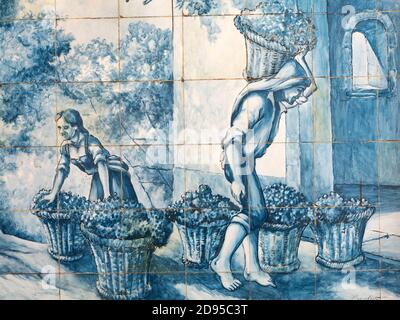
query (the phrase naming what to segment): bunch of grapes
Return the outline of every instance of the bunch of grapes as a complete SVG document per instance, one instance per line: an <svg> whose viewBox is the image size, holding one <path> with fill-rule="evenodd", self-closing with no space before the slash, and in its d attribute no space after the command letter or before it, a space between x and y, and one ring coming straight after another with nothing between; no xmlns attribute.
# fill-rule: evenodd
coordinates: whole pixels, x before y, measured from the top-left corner
<svg viewBox="0 0 400 320"><path fill-rule="evenodd" d="M121 200L116 194L103 201L99 201L93 202L82 217L82 222L85 228L103 238L111 239L130 240L145 238L150 238L153 244L158 247L165 245L172 232L172 225L163 212L155 209L146 209L139 203L129 200Z"/></svg>
<svg viewBox="0 0 400 320"><path fill-rule="evenodd" d="M317 218L318 220L325 221L332 223L346 220L346 212L344 209L346 204L343 198L340 194L333 192L328 193L330 194L326 194L321 197L315 202Z"/></svg>
<svg viewBox="0 0 400 320"><path fill-rule="evenodd" d="M361 199L357 198L351 198L345 202L346 217L348 222L356 221L362 218L367 218L369 219L374 213L376 208L367 201L366 199L362 198Z"/></svg>
<svg viewBox="0 0 400 320"><path fill-rule="evenodd" d="M279 1L272 1L270 2L263 2L258 5L255 10L243 10L241 14L234 19L235 25L241 33L251 32L257 34L266 40L272 42L276 42L285 47L289 54L293 56L306 49L311 50L315 45L315 27L310 18L306 17L302 11L297 12L292 9L285 8Z"/></svg>
<svg viewBox="0 0 400 320"><path fill-rule="evenodd" d="M181 199L172 204L169 208L168 215L169 220L174 221L182 225L186 224L187 226L194 227L202 225L206 225L222 223L228 221L237 213L238 209L229 199L220 195L213 195L211 189L208 185L200 185L198 189L199 190L186 192L181 198Z"/></svg>
<svg viewBox="0 0 400 320"><path fill-rule="evenodd" d="M290 226L296 225L302 223L308 223L313 213L312 205L308 203L304 195L293 188L281 183L276 183L266 187L263 191L268 213L266 220L267 223L272 224L278 224Z"/></svg>
<svg viewBox="0 0 400 320"><path fill-rule="evenodd" d="M147 215L148 223L150 227L149 232L151 238L153 239L153 243L156 247L160 247L166 245L169 238L172 233L173 229L173 225L167 218L167 217L164 211L154 209L147 211Z"/></svg>
<svg viewBox="0 0 400 320"><path fill-rule="evenodd" d="M41 189L34 197L32 201L31 208L32 212L42 212L53 213L62 212L63 216L67 215L71 217L75 217L79 216L87 209L89 205L89 201L84 197L76 195L70 192L59 192L54 201L50 203L42 198L50 194L51 190L45 189Z"/></svg>
<svg viewBox="0 0 400 320"><path fill-rule="evenodd" d="M176 4L179 9L183 9L184 5L190 15L204 15L210 13L212 9L214 9L218 7L216 0L177 0Z"/></svg>

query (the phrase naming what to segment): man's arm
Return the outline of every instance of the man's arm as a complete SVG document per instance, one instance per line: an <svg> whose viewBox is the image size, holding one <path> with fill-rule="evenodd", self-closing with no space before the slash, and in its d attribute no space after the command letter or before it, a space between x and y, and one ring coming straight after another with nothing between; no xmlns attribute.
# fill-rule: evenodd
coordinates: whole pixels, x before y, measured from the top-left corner
<svg viewBox="0 0 400 320"><path fill-rule="evenodd" d="M318 88L312 73L305 59L306 56L308 51L303 51L303 52L296 56L295 59L303 68L306 72L307 77L310 79L311 83L304 91L303 94L304 97L307 98L313 94Z"/></svg>
<svg viewBox="0 0 400 320"><path fill-rule="evenodd" d="M230 127L228 130L223 142L223 145L225 152L226 159L230 166L232 171L234 181L239 181L242 174L241 167L245 164L245 160L243 154L244 154L243 150L245 133L238 128L234 127Z"/></svg>
<svg viewBox="0 0 400 320"><path fill-rule="evenodd" d="M286 78L288 74L293 74L296 67L294 61L292 61L287 63L279 70L278 74L271 78L264 78L248 83L242 91L240 92L235 101L235 106L238 105L241 100L247 95L253 92L258 91L274 91L274 89L280 86L283 82L288 81Z"/></svg>
<svg viewBox="0 0 400 320"><path fill-rule="evenodd" d="M249 165L253 165L253 161L247 157L250 155L245 155L243 150L245 145L255 143L254 139L252 139L252 129L261 118L263 105L266 103L261 96L248 96L239 101L239 107L234 111L235 113L231 126L228 130L223 142L223 146L225 150L226 157L232 169L235 181L242 175L250 173L248 171L254 168L248 168Z"/></svg>

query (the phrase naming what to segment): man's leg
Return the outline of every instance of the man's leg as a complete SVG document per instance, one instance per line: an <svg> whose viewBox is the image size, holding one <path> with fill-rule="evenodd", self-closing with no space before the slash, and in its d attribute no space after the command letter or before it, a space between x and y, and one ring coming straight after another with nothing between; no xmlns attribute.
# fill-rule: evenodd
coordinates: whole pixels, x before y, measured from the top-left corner
<svg viewBox="0 0 400 320"><path fill-rule="evenodd" d="M266 207L261 185L255 171L253 174L247 178L246 192L250 225L250 231L243 241L243 246L245 254L245 265L244 276L247 281L254 281L261 285L266 286L270 285L275 286L269 274L263 271L262 270L259 264L258 253L258 237L259 229L264 222L267 214Z"/></svg>
<svg viewBox="0 0 400 320"><path fill-rule="evenodd" d="M238 248L248 233L249 230L248 215L243 212L241 212L233 218L226 231L222 247L217 257L211 262L210 266L213 271L216 272L219 277L224 288L231 291L236 290L241 284L241 282L233 277L231 267L232 256ZM227 163L224 167L225 178L232 184L233 178L232 171Z"/></svg>
<svg viewBox="0 0 400 320"><path fill-rule="evenodd" d="M231 263L232 257L246 236L247 232L245 228L240 224L238 223L231 223L228 227L226 231L224 241L221 249L217 257L211 262L210 266L213 271L216 272L219 277L224 288L231 291L236 290L241 284L241 282L233 277L231 267Z"/></svg>
<svg viewBox="0 0 400 320"><path fill-rule="evenodd" d="M258 232L252 231L243 241L243 246L245 254L245 263L244 278L248 281L254 281L263 286L271 286L276 287L269 274L261 269L258 258Z"/></svg>

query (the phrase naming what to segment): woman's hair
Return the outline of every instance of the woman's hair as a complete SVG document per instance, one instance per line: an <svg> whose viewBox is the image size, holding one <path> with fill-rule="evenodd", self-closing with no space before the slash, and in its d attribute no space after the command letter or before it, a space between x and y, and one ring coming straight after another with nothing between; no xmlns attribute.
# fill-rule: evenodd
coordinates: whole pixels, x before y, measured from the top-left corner
<svg viewBox="0 0 400 320"><path fill-rule="evenodd" d="M87 129L84 127L82 118L80 114L77 110L71 108L58 112L56 115L56 121L57 121L61 118L62 118L68 123L72 126L76 126L81 132L85 133L89 133Z"/></svg>

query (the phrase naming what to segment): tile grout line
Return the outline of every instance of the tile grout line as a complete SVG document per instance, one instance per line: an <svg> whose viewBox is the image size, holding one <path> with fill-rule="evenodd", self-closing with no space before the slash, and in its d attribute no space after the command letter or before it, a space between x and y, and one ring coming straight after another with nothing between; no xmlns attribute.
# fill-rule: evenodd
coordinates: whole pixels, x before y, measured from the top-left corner
<svg viewBox="0 0 400 320"><path fill-rule="evenodd" d="M181 91L181 100L183 115L183 126L185 131L187 126L186 121L186 103L185 98L186 100L185 87L185 29L183 13L183 9L177 9L180 11L181 27L181 37L180 41L181 45L180 51L181 57L180 61L181 65L181 83L180 87ZM185 300L189 300L188 295L189 288L188 287L189 275L188 266L186 263L184 266L185 274L184 279L185 277ZM184 175L184 192L186 192L188 186L187 177L187 173L185 169L183 173ZM187 220L186 218L187 214L187 210L188 209L184 208L184 224L186 230L186 226ZM183 136L183 145L186 145L186 133ZM171 0L172 12L174 14L174 7L173 0ZM187 258L185 250L183 249L183 257ZM186 154L184 154L184 162L186 165Z"/></svg>
<svg viewBox="0 0 400 320"><path fill-rule="evenodd" d="M375 149L376 161L377 165L376 167L377 173L376 171L377 177L377 201L379 208L379 213L378 222L379 230L381 230L381 198L380 175L380 163L381 153L379 152L380 148L380 143L377 143ZM379 119L380 101L379 91L377 89L376 108L376 133L378 140L381 136ZM382 300L382 290L381 277L377 280L379 281L378 285L380 292L380 300ZM380 257L382 256L381 251L381 244L382 246L381 238L379 238L378 241L379 250L378 251ZM378 25L376 22L375 27L375 39L378 34ZM378 8L379 0L375 0L376 11ZM382 269L382 259L379 259L379 268Z"/></svg>
<svg viewBox="0 0 400 320"><path fill-rule="evenodd" d="M66 80L44 81L32 81L0 82L0 88L4 87L20 85L30 86L33 85L64 84L75 84L84 86L86 85L90 85L94 83L99 84L109 85L117 83L131 84L140 83L168 83L181 82L183 78L179 79L168 79L150 78L148 79L135 79L131 80L123 79L115 79L109 80L105 79L83 80ZM239 76L235 77L194 77L186 78L183 80L189 82L218 81L247 81L244 77ZM320 75L316 75L312 77L315 79L361 79L365 78L370 79L380 79L380 76L363 76L341 75L325 75L327 76ZM306 79L310 77L293 77L293 79ZM374 99L376 96L370 96L369 99ZM400 79L400 75L397 75L397 79Z"/></svg>
<svg viewBox="0 0 400 320"><path fill-rule="evenodd" d="M54 5L55 17L54 21L55 27L54 48L54 53L56 57L57 61L59 59L56 53L57 49L57 33L58 29L57 10L57 0L54 0ZM60 255L58 252L58 271L57 278L59 286L58 288L58 292L59 300L62 300L62 296L60 283L61 277L61 262ZM56 114L59 112L58 101L58 91L54 86L54 90ZM58 142L59 134L58 136L57 126L55 126L55 133L57 149L58 149L59 141ZM57 200L57 211L59 211L59 200ZM58 228L60 228L59 219L57 219ZM59 249L60 247L59 238L57 245ZM53 119L54 122L57 119ZM58 158L58 153L57 156Z"/></svg>
<svg viewBox="0 0 400 320"><path fill-rule="evenodd" d="M212 17L216 18L225 17L234 17L241 13L241 10L237 9L236 12L227 13L205 14L200 15L194 14L193 15L187 14L183 14L182 17L188 19L198 19L202 17ZM72 16L62 16L56 19L59 20L114 20L118 19L118 16L102 16L92 17L88 16L84 17ZM166 18L171 18L171 16L165 15L146 15L142 16L130 15L120 15L121 19L143 19ZM35 21L52 20L55 18L21 18L9 19L0 19L0 23L7 23L15 21L20 22L31 21ZM313 15L335 15L340 16L343 14L339 12L320 11L316 11ZM382 13L400 13L400 10L384 10L377 8L376 11ZM257 13L245 13L242 15L249 16L258 16L262 14ZM268 12L264 14L269 16L276 15L280 15L281 13ZM308 14L312 13L309 11L303 11L303 13ZM178 15L174 14L174 17L181 17Z"/></svg>

